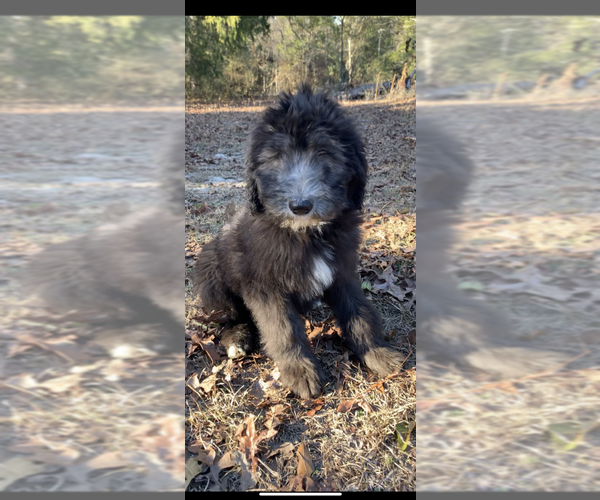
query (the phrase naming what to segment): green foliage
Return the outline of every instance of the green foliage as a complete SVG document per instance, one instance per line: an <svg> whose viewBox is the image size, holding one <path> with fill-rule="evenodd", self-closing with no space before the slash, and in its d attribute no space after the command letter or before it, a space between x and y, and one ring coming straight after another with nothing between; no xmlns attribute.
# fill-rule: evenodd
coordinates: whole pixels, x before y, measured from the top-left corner
<svg viewBox="0 0 600 500"><path fill-rule="evenodd" d="M185 16L186 72L186 93L190 94L214 97L219 94L218 89L223 83L221 79L228 58L232 58L242 53L256 36L268 32L269 28L266 16Z"/></svg>
<svg viewBox="0 0 600 500"><path fill-rule="evenodd" d="M273 95L283 90L293 90L300 82L307 81L319 88L339 89L347 83L356 85L373 82L380 76L380 81L391 80L394 74L400 75L405 64L409 72L415 68L415 18L399 16L281 16L266 18L228 16L230 17L186 17L186 92L189 97L211 98Z"/></svg>
<svg viewBox="0 0 600 500"><path fill-rule="evenodd" d="M405 63L409 73L416 67L415 34L415 18L406 17L372 16L361 19L352 28L355 32L355 37L362 42L357 48L353 63L354 68L352 72L360 82L373 82L377 79L377 75L381 72L380 81L391 80L395 73L399 78Z"/></svg>

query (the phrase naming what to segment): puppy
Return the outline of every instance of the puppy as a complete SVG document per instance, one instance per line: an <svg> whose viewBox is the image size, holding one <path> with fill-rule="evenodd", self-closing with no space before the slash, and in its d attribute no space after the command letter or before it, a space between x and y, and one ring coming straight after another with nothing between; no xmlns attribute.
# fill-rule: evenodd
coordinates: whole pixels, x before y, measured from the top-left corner
<svg viewBox="0 0 600 500"><path fill-rule="evenodd" d="M333 311L348 347L366 366L380 376L385 376L401 364L401 356L384 342L380 317L361 289L357 273L362 205L367 177L367 166L363 144L352 122L339 105L323 94L314 95L308 85L302 85L295 96L283 93L276 107L268 108L249 138L246 154L246 182L250 203L201 250L192 275L194 290L199 295L206 310L224 311L232 327L222 338L231 357L247 354L259 336L268 355L278 364L282 382L301 398L316 397L321 391L324 375L310 347L305 331L302 316L317 299L323 298Z"/></svg>

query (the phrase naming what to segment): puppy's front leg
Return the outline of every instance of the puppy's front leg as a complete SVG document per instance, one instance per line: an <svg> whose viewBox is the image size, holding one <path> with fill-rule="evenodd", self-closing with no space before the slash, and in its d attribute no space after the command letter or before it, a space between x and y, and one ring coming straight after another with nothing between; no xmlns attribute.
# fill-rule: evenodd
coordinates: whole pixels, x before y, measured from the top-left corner
<svg viewBox="0 0 600 500"><path fill-rule="evenodd" d="M301 398L317 397L321 392L321 383L323 375L316 359L310 349L310 344L306 335L302 317L289 300L279 296L269 296L264 294L258 298L246 296L244 300L252 315L259 329L262 343L267 353L278 365L281 375L281 382L288 387Z"/></svg>
<svg viewBox="0 0 600 500"><path fill-rule="evenodd" d="M348 280L338 277L325 293L325 300L332 310L342 331L342 337L350 349L365 365L379 376L384 377L400 366L402 359L400 353L390 348L383 338L383 328L378 313L364 295L357 280Z"/></svg>

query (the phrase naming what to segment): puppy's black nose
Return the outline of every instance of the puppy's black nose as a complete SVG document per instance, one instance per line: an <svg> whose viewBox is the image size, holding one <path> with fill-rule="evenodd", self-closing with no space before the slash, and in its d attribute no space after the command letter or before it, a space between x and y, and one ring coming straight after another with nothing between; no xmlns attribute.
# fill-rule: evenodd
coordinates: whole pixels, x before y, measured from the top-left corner
<svg viewBox="0 0 600 500"><path fill-rule="evenodd" d="M313 205L312 201L308 200L290 200L289 205L290 210L296 215L305 215L309 213L312 209Z"/></svg>

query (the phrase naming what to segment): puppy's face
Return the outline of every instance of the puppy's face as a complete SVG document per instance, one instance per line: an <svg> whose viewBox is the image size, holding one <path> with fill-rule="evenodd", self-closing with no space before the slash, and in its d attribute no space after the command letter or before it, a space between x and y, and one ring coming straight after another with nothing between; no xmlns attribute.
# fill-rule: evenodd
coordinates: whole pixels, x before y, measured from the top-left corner
<svg viewBox="0 0 600 500"><path fill-rule="evenodd" d="M344 157L341 146L323 133L316 132L304 138L303 144L298 144L292 136L274 132L268 144L262 145L258 158L259 162L254 172L254 177L262 205L267 213L281 218L282 225L294 228L310 227L332 220L349 206L348 191L351 174L345 166Z"/></svg>
<svg viewBox="0 0 600 500"><path fill-rule="evenodd" d="M248 180L252 208L254 213L262 212L276 219L281 226L299 230L324 224L341 215L345 210L360 208L366 175L366 164L362 150L362 145L351 124L341 111L338 105L320 96L301 94L291 97L285 95L278 107L267 111L262 121L253 133L247 152Z"/></svg>

